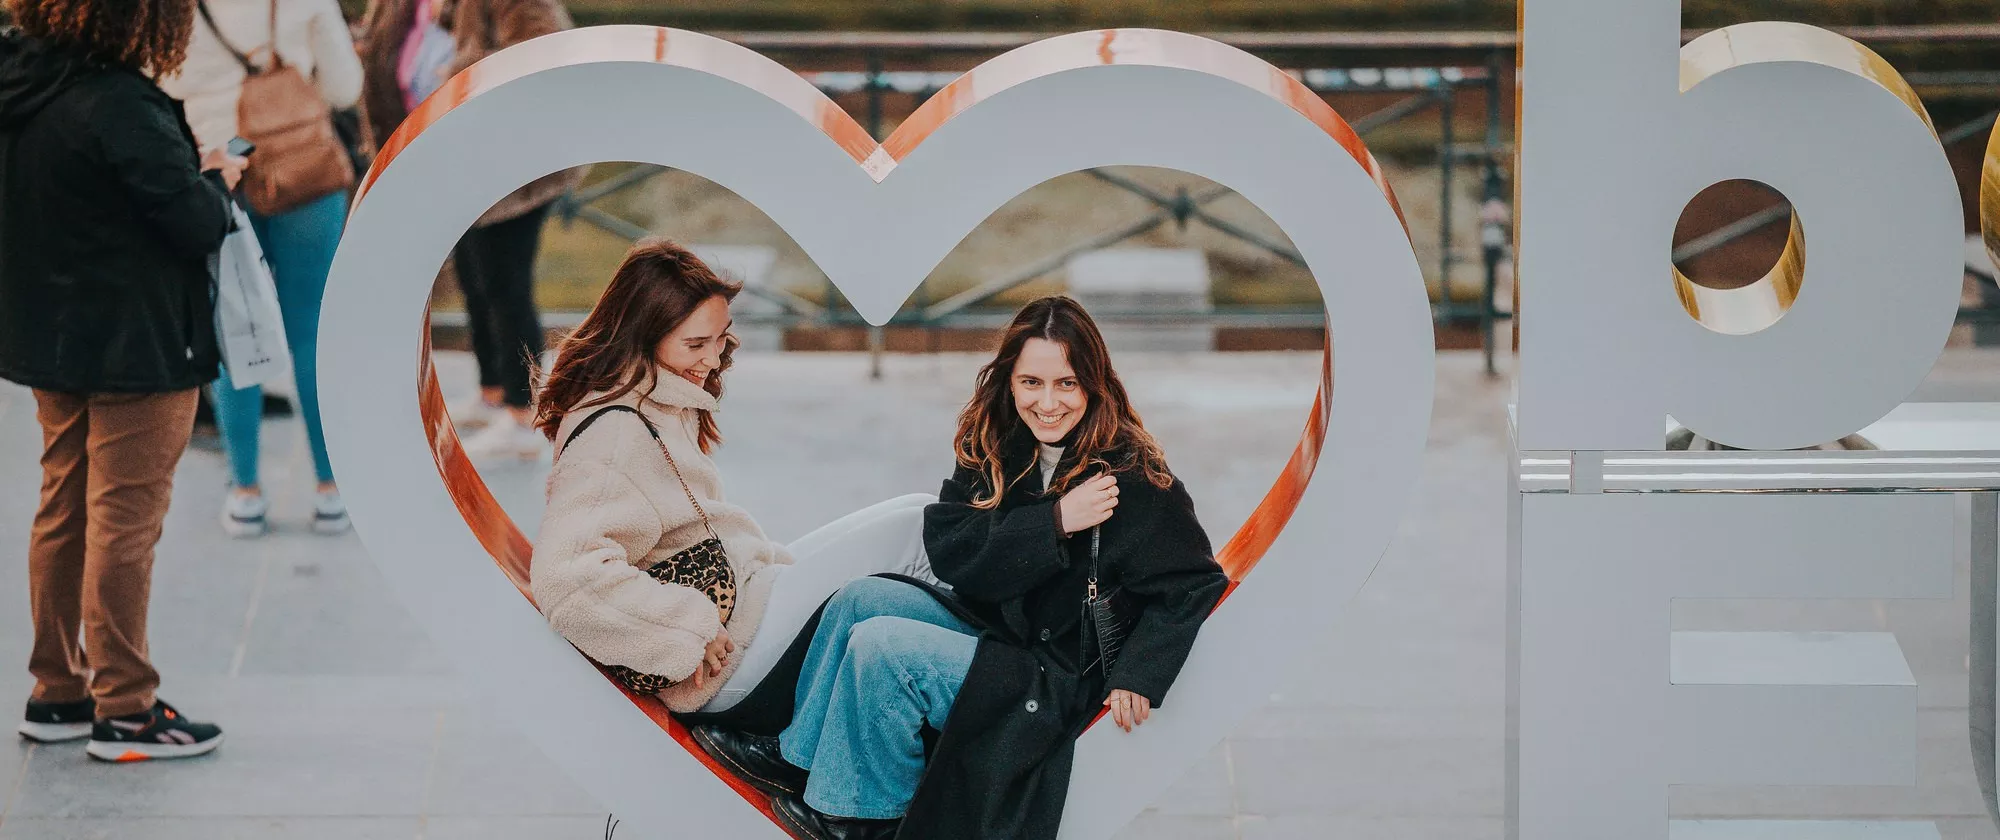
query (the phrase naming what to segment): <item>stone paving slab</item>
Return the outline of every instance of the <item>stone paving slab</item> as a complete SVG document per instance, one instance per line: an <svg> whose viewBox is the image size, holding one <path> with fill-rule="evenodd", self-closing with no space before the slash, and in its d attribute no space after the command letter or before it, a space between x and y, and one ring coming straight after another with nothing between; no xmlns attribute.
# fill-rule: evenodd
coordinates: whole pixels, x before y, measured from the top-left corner
<svg viewBox="0 0 2000 840"><path fill-rule="evenodd" d="M346 818L224 818L212 817L178 818L165 817L122 820L94 818L83 819L13 818L0 827L0 840L404 840L418 835L419 821L413 818L356 817Z"/></svg>
<svg viewBox="0 0 2000 840"><path fill-rule="evenodd" d="M360 838L598 840L606 810L503 722L489 719L350 537L327 539L306 533L311 473L296 420L267 422L264 479L274 495L275 534L263 541L229 542L215 525L226 473L219 453L194 450L183 462L156 573L152 647L170 700L229 729L229 743L206 759L132 767L89 764L78 747L0 746L0 838ZM1497 840L1501 833L1504 666L1505 384L1480 376L1476 354L1443 354L1421 492L1383 564L1301 671L1122 834L1122 838L1325 838ZM935 486L948 464L950 425L979 357L888 357L884 381L869 382L865 356L746 354L732 377L722 421L728 440L719 457L731 491L778 539L791 539L866 502ZM1966 570L1951 601L1685 602L1675 609L1676 628L1894 630L1921 687L1919 786L1912 788L1681 788L1670 797L1675 817L1936 818L1950 840L1993 840L1974 786L1965 728ZM1311 354L1127 354L1119 366L1142 412L1193 491L1211 533L1224 537L1256 503L1302 428L1318 358ZM27 611L22 550L33 509L38 438L27 393L0 385L0 582L0 660L0 702L26 695ZM1919 393L1925 398L2000 397L2000 354L1954 351ZM488 469L497 496L531 532L540 515L542 467ZM449 389L470 389L470 359L444 353L439 362Z"/></svg>

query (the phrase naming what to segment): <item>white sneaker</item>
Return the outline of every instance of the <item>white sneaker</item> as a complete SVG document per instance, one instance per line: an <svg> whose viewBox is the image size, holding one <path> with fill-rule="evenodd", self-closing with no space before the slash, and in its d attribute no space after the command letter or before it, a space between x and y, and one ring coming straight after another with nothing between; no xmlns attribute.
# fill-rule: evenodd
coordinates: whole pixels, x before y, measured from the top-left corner
<svg viewBox="0 0 2000 840"><path fill-rule="evenodd" d="M317 494L312 529L315 533L329 536L342 534L351 529L351 521L340 494L336 491L332 492L321 491Z"/></svg>
<svg viewBox="0 0 2000 840"><path fill-rule="evenodd" d="M476 394L456 401L447 402L446 411L454 426L463 430L473 430L482 429L490 425L497 416L505 413L504 409L486 402L482 395Z"/></svg>
<svg viewBox="0 0 2000 840"><path fill-rule="evenodd" d="M552 445L540 432L519 422L510 412L500 411L486 428L462 440L460 449L474 462L514 461L531 462L552 458Z"/></svg>
<svg viewBox="0 0 2000 840"><path fill-rule="evenodd" d="M245 539L261 537L268 532L268 503L262 495L241 495L232 489L226 496L220 515L220 522L225 533L232 538Z"/></svg>

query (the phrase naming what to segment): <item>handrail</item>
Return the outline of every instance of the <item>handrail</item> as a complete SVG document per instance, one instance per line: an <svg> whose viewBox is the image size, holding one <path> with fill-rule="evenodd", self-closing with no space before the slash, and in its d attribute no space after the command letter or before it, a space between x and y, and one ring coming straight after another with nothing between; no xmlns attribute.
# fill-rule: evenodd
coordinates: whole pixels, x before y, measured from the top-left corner
<svg viewBox="0 0 2000 840"><path fill-rule="evenodd" d="M886 31L808 32L738 31L716 32L716 36L756 50L878 50L1005 51L1047 38L1047 32L902 32ZM1245 50L1330 49L1365 50L1513 50L1519 45L1518 33L1505 30L1460 30L1456 31L1402 31L1216 32L1203 35ZM1827 29L1863 43L1953 42L2000 42L2000 24L1951 24L1888 26L1834 26ZM1685 29L1681 37L1688 42L1711 30Z"/></svg>

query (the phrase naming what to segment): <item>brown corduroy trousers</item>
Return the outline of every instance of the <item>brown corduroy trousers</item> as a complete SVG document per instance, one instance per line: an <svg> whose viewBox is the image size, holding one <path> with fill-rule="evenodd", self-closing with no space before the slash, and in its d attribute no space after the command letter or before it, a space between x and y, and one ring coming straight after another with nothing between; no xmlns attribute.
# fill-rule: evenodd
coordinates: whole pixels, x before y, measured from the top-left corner
<svg viewBox="0 0 2000 840"><path fill-rule="evenodd" d="M169 504L175 467L188 444L198 400L196 390L152 394L67 394L36 390L39 423L44 434L42 490L29 546L29 581L34 637L28 668L36 680L32 699L56 703L94 698L99 718L134 714L151 709L160 677L149 661L146 630L154 554Z"/></svg>

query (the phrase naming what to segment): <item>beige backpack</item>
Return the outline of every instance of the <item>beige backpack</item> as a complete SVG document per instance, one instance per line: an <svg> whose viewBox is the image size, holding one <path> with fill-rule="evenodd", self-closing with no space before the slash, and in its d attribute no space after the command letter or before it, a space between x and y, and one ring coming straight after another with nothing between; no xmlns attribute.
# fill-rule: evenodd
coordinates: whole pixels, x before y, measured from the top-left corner
<svg viewBox="0 0 2000 840"><path fill-rule="evenodd" d="M238 107L238 134L257 147L238 187L253 210L266 217L283 213L328 195L348 189L354 182L352 163L332 124L330 109L314 85L296 69L287 65L277 51L277 0L270 1L271 45L261 49L271 53L268 67L261 67L223 38L203 0L197 0L200 13L220 44L236 58L246 72Z"/></svg>

